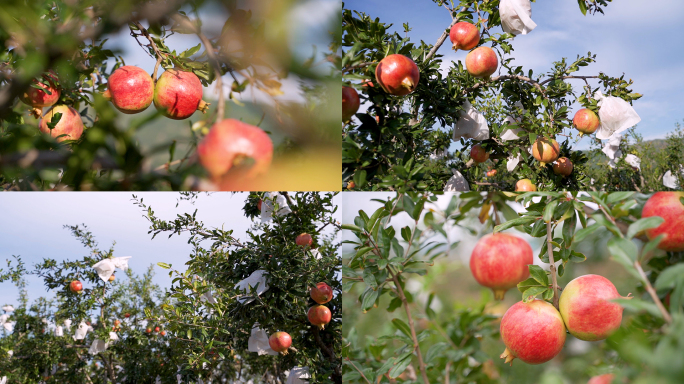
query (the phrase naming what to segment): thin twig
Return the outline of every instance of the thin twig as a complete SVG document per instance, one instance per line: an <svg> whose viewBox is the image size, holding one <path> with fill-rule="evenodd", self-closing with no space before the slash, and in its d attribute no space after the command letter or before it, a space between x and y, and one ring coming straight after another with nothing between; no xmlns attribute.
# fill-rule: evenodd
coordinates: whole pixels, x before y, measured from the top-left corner
<svg viewBox="0 0 684 384"><path fill-rule="evenodd" d="M638 261L634 261L634 265L646 286L645 288L655 303L667 323L671 324L673 320L671 316L662 303L657 294L655 290L648 279L641 265Z"/></svg>
<svg viewBox="0 0 684 384"><path fill-rule="evenodd" d="M133 21L133 23L147 39L149 41L150 45L153 49L157 58L157 60L152 77L156 85L158 69L162 61L162 55L168 56L162 53L158 48L156 44L153 40L147 29L142 26L138 21Z"/></svg>
<svg viewBox="0 0 684 384"><path fill-rule="evenodd" d="M360 373L363 378L368 384L372 384L360 369L348 358L345 359L350 363L350 364L353 367Z"/></svg>
<svg viewBox="0 0 684 384"><path fill-rule="evenodd" d="M451 27L457 23L461 19L452 17L452 21L448 28L444 31L435 44L424 59L425 62L429 61L433 57L449 35ZM468 7L462 7L460 11L461 12L465 11Z"/></svg>
<svg viewBox="0 0 684 384"><path fill-rule="evenodd" d="M552 281L552 286L554 294L553 299L553 304L556 309L560 308L559 307L559 299L556 268L553 254L553 247L552 242L553 238L552 227L552 221L547 222L547 249L550 266Z"/></svg>

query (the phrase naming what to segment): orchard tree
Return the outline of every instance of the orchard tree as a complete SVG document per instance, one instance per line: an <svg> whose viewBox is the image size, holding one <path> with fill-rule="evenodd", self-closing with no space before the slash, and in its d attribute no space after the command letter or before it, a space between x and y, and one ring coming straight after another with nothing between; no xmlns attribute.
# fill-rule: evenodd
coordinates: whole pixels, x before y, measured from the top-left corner
<svg viewBox="0 0 684 384"><path fill-rule="evenodd" d="M528 375L532 365L543 364L556 356L569 338L607 342L591 344L586 363L575 358L568 370L576 383L601 373L603 382L677 382L683 373L684 295L684 231L684 192L666 192L644 195L633 192L598 193L568 193L534 192L525 193L471 192L453 195L445 209L436 204L439 194L411 192L377 201L382 205L372 213L361 210L353 222L341 226L354 235L354 252L343 260L343 289L352 305L345 303L344 380L351 383L413 382L434 383L470 382L493 383L504 377L525 377L532 382L540 379ZM442 311L434 311L435 292L420 292L420 297L406 289L420 276L434 282L434 274L444 270L439 259L457 250L458 242L451 232L455 227L472 228L470 218L474 215L488 234L479 240L470 258L470 270L479 284L520 298L503 315L492 313L491 299L501 299L503 295L490 295L476 308L443 307ZM602 276L593 274L580 276L561 288L557 280L576 264L588 259L579 246L589 235L605 238L611 259L622 266L639 290L631 295L620 295L611 281ZM354 324L367 311L385 312L382 317L391 319L392 332L363 341L357 336ZM532 250L513 232L500 232L512 228L543 241L537 258L548 265L548 270L532 263ZM397 230L390 220L400 214L407 214L413 223ZM494 343L500 350L494 354L485 353L485 346ZM389 296L387 308L378 308L383 296ZM511 207L520 203L524 209L518 213ZM507 364L492 362L500 356ZM458 302L459 292L451 293Z"/></svg>
<svg viewBox="0 0 684 384"><path fill-rule="evenodd" d="M321 61L314 49L310 57L300 57L288 36L294 24L288 19L291 8L302 2L277 0L266 6L250 2L247 9L235 1L186 0L76 1L37 1L9 0L3 2L3 16L0 20L0 39L4 47L0 54L0 189L60 190L245 189L295 185L339 163L339 133L332 105L338 105L339 99L331 100L330 87L340 81L337 56L341 33L337 16L330 20L329 50ZM130 31L130 39L140 45L139 55L149 55L157 62L151 74L137 66L142 63L125 61L109 38L122 31ZM197 45L183 51L168 44L169 37L179 34L196 35ZM140 137L142 129L163 129L164 142L153 145ZM188 121L180 139L172 140L168 127L170 119ZM218 11L226 17L223 26L204 25L200 15ZM207 86L218 90L217 100L209 103L201 99ZM299 88L284 95L283 80L299 80ZM116 110L133 116L148 109L155 112L122 120ZM304 165L316 158L316 165L304 171ZM243 104L241 94L246 94L253 103ZM276 148L270 134L280 137ZM257 96L266 101L258 105Z"/></svg>
<svg viewBox="0 0 684 384"><path fill-rule="evenodd" d="M514 36L521 40L537 26L530 18L531 9L529 0L473 0L453 1L433 0L435 6L444 7L453 19L433 44L411 42L411 27L406 23L401 34L388 32L390 26L375 16L343 8L343 121L343 181L347 187L365 190L431 190L464 191L475 189L514 190L518 181L527 179L536 190L589 190L592 179L587 169L591 165L585 153L572 149L582 134L590 135L591 142L598 143L636 124L640 119L630 104L642 96L631 90L632 80L600 72L587 76L575 74L583 67L588 67L598 59L594 54L579 55L574 59L561 58L545 73L539 74L514 64ZM469 51L464 62L452 62L445 71L441 71L444 45L449 38L453 49ZM602 13L607 1L579 1L581 13ZM568 114L572 106L583 107L574 117ZM453 140L461 148L450 154L448 149ZM362 102L368 108L362 113L357 113Z"/></svg>
<svg viewBox="0 0 684 384"><path fill-rule="evenodd" d="M153 238L160 234L178 235L187 234L193 251L183 273L169 264L159 263L161 267L168 269L173 282L165 303L161 306L168 330L173 334L185 361L185 369L206 380L221 378L210 375L216 367L235 370L234 379L248 375L256 382L270 383L299 382L292 375L308 369L310 383L341 383L341 284L339 270L339 223L332 218L338 207L333 204L334 193L282 193L251 193L245 201L244 214L249 218L263 220L247 231L248 239L242 242L233 236L233 229L208 228L195 217L197 212L178 214L174 220L165 220L156 216L152 208L140 199L136 201L150 222L150 232ZM268 334L268 345L258 346L260 333L263 344Z"/></svg>

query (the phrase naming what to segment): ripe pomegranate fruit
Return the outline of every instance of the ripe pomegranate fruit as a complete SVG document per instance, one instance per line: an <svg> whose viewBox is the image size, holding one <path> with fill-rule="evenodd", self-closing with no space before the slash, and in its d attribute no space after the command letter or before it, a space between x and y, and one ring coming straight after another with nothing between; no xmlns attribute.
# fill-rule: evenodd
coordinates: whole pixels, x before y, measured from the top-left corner
<svg viewBox="0 0 684 384"><path fill-rule="evenodd" d="M620 327L623 309L619 304L609 301L621 297L612 283L604 277L590 274L578 277L567 284L561 295L559 302L559 309L567 328L570 333L579 339L589 341L603 340Z"/></svg>
<svg viewBox="0 0 684 384"><path fill-rule="evenodd" d="M260 199L257 204L257 208L260 212L262 210L262 206L263 200Z"/></svg>
<svg viewBox="0 0 684 384"><path fill-rule="evenodd" d="M610 373L606 374L592 377L587 383L588 384L611 384L614 378L614 375Z"/></svg>
<svg viewBox="0 0 684 384"><path fill-rule="evenodd" d="M306 233L301 233L303 234L298 235L296 239L296 244L300 246L311 246L313 241L312 236Z"/></svg>
<svg viewBox="0 0 684 384"><path fill-rule="evenodd" d="M584 134L590 134L594 132L598 129L599 125L599 120L597 115L592 110L584 108L577 111L573 119L573 124L576 129L580 132L580 136Z"/></svg>
<svg viewBox="0 0 684 384"><path fill-rule="evenodd" d="M148 333L148 334L152 332L152 329L149 327L146 328L146 333Z"/></svg>
<svg viewBox="0 0 684 384"><path fill-rule="evenodd" d="M129 318L130 316L129 312L128 314L127 312L124 316L124 317Z"/></svg>
<svg viewBox="0 0 684 384"><path fill-rule="evenodd" d="M498 58L495 52L491 48L482 46L484 47L478 47L467 54L465 62L467 71L474 77L479 78L486 78L492 75L498 69Z"/></svg>
<svg viewBox="0 0 684 384"><path fill-rule="evenodd" d="M273 334L269 337L269 345L271 349L284 355L288 354L288 348L292 345L292 340L289 334L285 332L280 331Z"/></svg>
<svg viewBox="0 0 684 384"><path fill-rule="evenodd" d="M522 179L517 182L515 187L515 191L524 192L532 192L537 191L537 190L536 186L532 183L530 179Z"/></svg>
<svg viewBox="0 0 684 384"><path fill-rule="evenodd" d="M355 188L355 182L353 181L349 181L347 184L347 189L351 190Z"/></svg>
<svg viewBox="0 0 684 384"><path fill-rule="evenodd" d="M487 151L479 144L475 144L477 145L472 146L470 152L470 157L477 163L482 163L486 161L489 157L489 153L485 152Z"/></svg>
<svg viewBox="0 0 684 384"><path fill-rule="evenodd" d="M39 128L41 132L48 134L55 138L59 142L67 140L76 140L80 138L84 130L84 125L77 110L67 105L56 105L47 112L39 122ZM62 115L58 123L55 125L53 129L50 129L48 125L56 113L61 113ZM64 135L66 136L59 137L59 136Z"/></svg>
<svg viewBox="0 0 684 384"><path fill-rule="evenodd" d="M61 90L56 84L58 80L54 72L50 71L42 76L43 80L49 84L48 86L34 79L31 83L38 86L42 89L40 89L31 86L22 94L19 97L22 102L32 107L37 109L51 106L57 103L60 96Z"/></svg>
<svg viewBox="0 0 684 384"><path fill-rule="evenodd" d="M333 297L333 289L327 284L323 282L319 282L316 286L311 288L310 292L310 296L315 302L319 304L323 304L327 303L331 301Z"/></svg>
<svg viewBox="0 0 684 384"><path fill-rule="evenodd" d="M159 328L158 326L154 328L155 333L156 332L159 332L160 330L160 326Z"/></svg>
<svg viewBox="0 0 684 384"><path fill-rule="evenodd" d="M559 157L560 153L560 148L558 143L555 139L537 138L534 143L532 147L532 154L534 158L541 162L543 167L546 163L550 163L554 161Z"/></svg>
<svg viewBox="0 0 684 384"><path fill-rule="evenodd" d="M117 327L121 324L120 319L119 321L118 319L114 321L114 326Z"/></svg>
<svg viewBox="0 0 684 384"><path fill-rule="evenodd" d="M70 283L69 287L72 292L78 292L82 291L83 287L81 282L77 280L75 280Z"/></svg>
<svg viewBox="0 0 684 384"><path fill-rule="evenodd" d="M160 335L161 334L163 336L167 335L166 334L166 331L161 331Z"/></svg>
<svg viewBox="0 0 684 384"><path fill-rule="evenodd" d="M152 102L154 97L154 83L150 75L144 70L138 67L132 66L123 66L114 71L110 76L108 80L108 90L104 92L103 96L111 101L116 108L123 113L128 114L133 114L141 112L148 108Z"/></svg>
<svg viewBox="0 0 684 384"><path fill-rule="evenodd" d="M413 92L417 87L419 80L419 70L414 61L404 55L396 54L391 54L380 61L375 70L376 80L387 93L398 96L404 96Z"/></svg>
<svg viewBox="0 0 684 384"><path fill-rule="evenodd" d="M266 171L270 165L273 153L273 144L269 136L261 129L234 119L225 119L213 125L209 132L198 146L198 153L200 162L213 178L218 178L228 172L233 166L242 164L247 158L251 158L255 163L246 172L246 177L253 177Z"/></svg>
<svg viewBox="0 0 684 384"><path fill-rule="evenodd" d="M495 170L490 170L486 172L486 174L488 177L492 177L496 175L497 174L497 170L493 169Z"/></svg>
<svg viewBox="0 0 684 384"><path fill-rule="evenodd" d="M115 279L115 275L111 275L108 280L109 282L113 282Z"/></svg>
<svg viewBox="0 0 684 384"><path fill-rule="evenodd" d="M561 175L565 177L569 176L572 172L574 167L572 163L568 158L564 157L559 157L553 164L553 169L554 173Z"/></svg>
<svg viewBox="0 0 684 384"><path fill-rule="evenodd" d="M360 100L357 92L354 88L346 86L342 86L342 118L343 122L349 121L352 117L358 110L360 106Z"/></svg>
<svg viewBox="0 0 684 384"><path fill-rule="evenodd" d="M684 204L679 200L684 196L684 192L656 192L648 199L643 208L642 213L642 218L654 216L660 216L665 220L662 224L655 228L649 229L645 231L648 238L652 239L662 234L665 236L657 247L663 250L675 252L684 251Z"/></svg>
<svg viewBox="0 0 684 384"><path fill-rule="evenodd" d="M470 267L472 274L479 284L491 288L497 300L503 300L506 291L529 277L528 265L533 264L533 253L529 244L521 238L506 233L494 233L482 237L477 243L471 254Z"/></svg>
<svg viewBox="0 0 684 384"><path fill-rule="evenodd" d="M194 112L198 110L204 113L208 110L208 104L202 100L203 92L203 87L198 77L192 72L181 71L176 69L168 69L158 78L154 91L154 104L157 110L161 112L166 117L177 120L185 119L191 116Z"/></svg>
<svg viewBox="0 0 684 384"><path fill-rule="evenodd" d="M315 325L320 329L324 329L325 325L327 325L331 320L331 311L326 306L318 304L320 305L315 305L311 307L308 311L307 316L311 324Z"/></svg>
<svg viewBox="0 0 684 384"><path fill-rule="evenodd" d="M452 47L456 52L458 49L465 50L471 50L479 43L480 35L478 28L474 24L467 22L458 22L452 26L449 36L453 45Z"/></svg>
<svg viewBox="0 0 684 384"><path fill-rule="evenodd" d="M566 338L566 330L560 314L553 305L541 300L535 299L528 303L521 301L515 304L508 309L501 320L500 329L501 336L506 348L500 357L508 363L517 358L529 364L539 364L549 361L561 351Z"/></svg>

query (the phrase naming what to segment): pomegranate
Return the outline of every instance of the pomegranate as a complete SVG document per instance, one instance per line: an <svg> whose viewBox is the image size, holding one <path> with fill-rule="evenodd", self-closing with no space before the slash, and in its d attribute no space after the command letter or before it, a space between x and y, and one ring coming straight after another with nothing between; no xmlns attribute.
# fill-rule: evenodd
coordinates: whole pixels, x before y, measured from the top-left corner
<svg viewBox="0 0 684 384"><path fill-rule="evenodd" d="M115 279L115 275L111 275L108 280L109 282L113 282Z"/></svg>
<svg viewBox="0 0 684 384"><path fill-rule="evenodd" d="M191 116L194 112L198 110L204 113L208 110L208 104L202 100L203 92L203 87L198 77L192 72L181 71L176 69L168 69L161 75L157 81L154 92L154 104L157 110L167 117L172 119L179 120L185 119Z"/></svg>
<svg viewBox="0 0 684 384"><path fill-rule="evenodd" d="M614 375L610 373L606 374L592 377L587 383L588 384L611 384L614 378Z"/></svg>
<svg viewBox="0 0 684 384"><path fill-rule="evenodd" d="M517 182L515 187L515 191L522 192L532 192L537 191L537 190L536 186L532 183L530 179L522 179Z"/></svg>
<svg viewBox="0 0 684 384"><path fill-rule="evenodd" d="M166 334L166 331L162 331L159 333L163 336L167 335Z"/></svg>
<svg viewBox="0 0 684 384"><path fill-rule="evenodd" d="M413 92L417 87L419 80L419 70L414 61L404 55L396 54L391 54L380 61L375 70L376 80L387 93L398 96L404 96Z"/></svg>
<svg viewBox="0 0 684 384"><path fill-rule="evenodd" d="M146 333L148 333L148 334L152 332L152 329L149 327L146 328Z"/></svg>
<svg viewBox="0 0 684 384"><path fill-rule="evenodd" d="M342 91L342 118L343 122L349 121L352 117L358 110L360 106L360 100L357 92L353 87L343 86Z"/></svg>
<svg viewBox="0 0 684 384"><path fill-rule="evenodd" d="M292 340L289 334L285 332L280 331L273 334L269 337L269 345L271 349L284 355L288 354L288 350L292 343Z"/></svg>
<svg viewBox="0 0 684 384"><path fill-rule="evenodd" d="M154 331L157 332L158 332L160 331L160 327L156 326L158 327L155 327Z"/></svg>
<svg viewBox="0 0 684 384"><path fill-rule="evenodd" d="M574 167L572 163L568 158L564 157L559 157L553 164L553 169L554 173L561 175L565 177L569 176L572 172Z"/></svg>
<svg viewBox="0 0 684 384"><path fill-rule="evenodd" d="M324 329L325 325L327 325L331 320L331 311L326 306L318 304L320 305L315 305L310 308L307 314L308 320L309 318L310 323L316 326L320 329Z"/></svg>
<svg viewBox="0 0 684 384"><path fill-rule="evenodd" d="M327 284L323 282L319 282L316 286L311 288L310 292L310 296L315 302L319 304L323 304L327 303L331 301L333 297L333 289Z"/></svg>
<svg viewBox="0 0 684 384"><path fill-rule="evenodd" d="M129 312L128 314L127 312L124 316L124 317L129 318L130 316Z"/></svg>
<svg viewBox="0 0 684 384"><path fill-rule="evenodd" d="M472 274L479 284L491 288L497 300L503 300L506 291L529 277L528 265L533 264L533 253L529 244L521 238L506 233L494 233L482 237L477 243L471 254L470 267Z"/></svg>
<svg viewBox="0 0 684 384"><path fill-rule="evenodd" d="M599 125L599 120L597 115L592 110L584 108L577 111L573 119L573 124L575 128L579 131L580 136L584 134L590 134L594 132L598 129Z"/></svg>
<svg viewBox="0 0 684 384"><path fill-rule="evenodd" d="M663 234L664 238L657 247L663 250L675 252L684 251L684 204L679 200L684 196L684 192L656 192L648 199L643 208L642 213L642 218L654 216L661 216L665 221L657 227L645 231L648 238L651 239Z"/></svg>
<svg viewBox="0 0 684 384"><path fill-rule="evenodd" d="M273 144L269 136L259 128L234 119L225 119L213 125L209 132L198 146L198 153L200 162L213 178L218 178L228 172L233 166L242 164L246 158L250 158L255 162L246 173L246 177L253 177L266 171L270 165L273 153Z"/></svg>
<svg viewBox="0 0 684 384"><path fill-rule="evenodd" d="M543 167L546 163L550 163L554 161L559 157L560 153L560 148L558 143L555 139L537 138L534 143L532 147L532 154L534 158L541 162Z"/></svg>
<svg viewBox="0 0 684 384"><path fill-rule="evenodd" d="M77 280L75 280L70 283L69 287L72 292L78 292L82 291L83 287L81 282Z"/></svg>
<svg viewBox="0 0 684 384"><path fill-rule="evenodd" d="M120 319L119 321L118 319L114 321L114 326L117 327L121 324Z"/></svg>
<svg viewBox="0 0 684 384"><path fill-rule="evenodd" d="M488 177L492 177L496 175L497 174L497 170L493 169L495 170L490 170L486 172L486 174Z"/></svg>
<svg viewBox="0 0 684 384"><path fill-rule="evenodd" d="M529 364L539 364L549 361L561 351L566 338L566 330L560 314L553 305L541 300L536 299L526 303L522 301L515 304L508 309L501 320L500 329L501 336L506 348L500 357L505 359L506 364L517 358Z"/></svg>
<svg viewBox="0 0 684 384"><path fill-rule="evenodd" d="M150 75L144 70L138 67L132 66L123 66L114 71L110 76L108 80L108 90L104 92L103 96L107 99L111 100L114 106L123 113L128 114L133 114L141 112L148 108L153 101L154 93L154 83Z"/></svg>
<svg viewBox="0 0 684 384"><path fill-rule="evenodd" d="M467 54L465 62L467 71L474 77L479 78L486 78L492 75L498 69L498 58L495 52L491 48L482 46L484 47L478 47Z"/></svg>
<svg viewBox="0 0 684 384"><path fill-rule="evenodd" d="M257 208L260 212L262 210L262 206L263 200L260 199L257 204Z"/></svg>
<svg viewBox="0 0 684 384"><path fill-rule="evenodd" d="M296 244L300 246L311 246L313 241L312 236L306 233L301 233L303 234L298 235L296 239Z"/></svg>
<svg viewBox="0 0 684 384"><path fill-rule="evenodd" d="M355 182L353 181L349 181L347 184L347 189L351 190L355 188Z"/></svg>
<svg viewBox="0 0 684 384"><path fill-rule="evenodd" d="M60 96L60 89L56 84L58 80L54 72L50 71L42 76L43 80L49 84L48 86L34 79L31 84L38 85L41 89L36 88L31 86L22 94L19 97L22 102L37 109L51 106L57 103ZM50 92L49 95L46 91Z"/></svg>
<svg viewBox="0 0 684 384"><path fill-rule="evenodd" d="M480 35L478 28L474 24L467 22L458 22L452 26L449 36L453 45L452 47L455 51L459 49L464 50L471 50L479 43Z"/></svg>
<svg viewBox="0 0 684 384"><path fill-rule="evenodd" d="M84 125L77 110L67 105L56 105L47 112L39 122L39 128L41 132L48 134L55 138L59 142L67 140L76 140L80 138L84 130ZM59 121L52 130L48 125L56 113L61 113L62 115ZM58 137L62 135L66 136Z"/></svg>
<svg viewBox="0 0 684 384"><path fill-rule="evenodd" d="M567 284L561 295L559 303L559 309L569 332L579 339L589 341L603 340L620 327L623 309L619 304L609 301L621 297L612 283L604 277L590 274L578 277Z"/></svg>
<svg viewBox="0 0 684 384"><path fill-rule="evenodd" d="M477 145L472 146L470 152L470 157L477 163L482 163L486 161L489 157L489 153L485 152L487 151L479 144L475 144Z"/></svg>

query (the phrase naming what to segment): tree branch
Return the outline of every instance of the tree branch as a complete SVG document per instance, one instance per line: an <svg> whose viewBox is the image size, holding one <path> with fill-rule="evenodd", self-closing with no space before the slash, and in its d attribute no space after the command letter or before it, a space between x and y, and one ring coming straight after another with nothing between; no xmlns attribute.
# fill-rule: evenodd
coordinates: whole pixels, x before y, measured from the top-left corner
<svg viewBox="0 0 684 384"><path fill-rule="evenodd" d="M366 383L371 384L372 384L360 369L348 358L346 358L349 363L357 370L366 382Z"/></svg>
<svg viewBox="0 0 684 384"><path fill-rule="evenodd" d="M558 291L557 276L554 258L553 253L553 246L551 242L553 241L552 225L552 221L547 222L547 250L550 266L551 275L552 279L552 286L554 294L553 299L553 304L556 309L560 308L559 307L559 296Z"/></svg>
<svg viewBox="0 0 684 384"><path fill-rule="evenodd" d="M437 41L433 47L429 52L423 61L428 61L433 57L449 35L451 27L461 20L452 16L452 21L448 28L444 31ZM460 11L461 12L465 11L468 7L462 7Z"/></svg>
<svg viewBox="0 0 684 384"><path fill-rule="evenodd" d="M158 48L156 44L153 40L146 28L145 28L137 21L133 21L133 23L141 32L147 39L149 41L150 45L153 49L157 58L157 60L152 77L155 85L157 81L157 77L158 69L161 63L162 59L162 55L165 55ZM136 39L137 41L137 36Z"/></svg>
<svg viewBox="0 0 684 384"><path fill-rule="evenodd" d="M661 313L663 317L668 324L671 324L673 320L671 316L662 303L657 294L656 291L651 284L638 260L634 262L634 265L646 286L645 288L651 297Z"/></svg>

